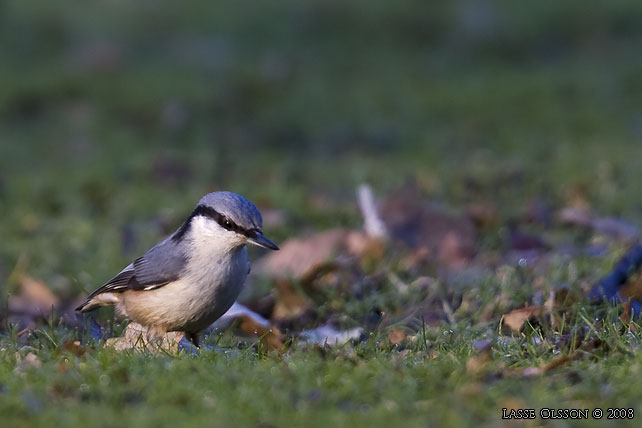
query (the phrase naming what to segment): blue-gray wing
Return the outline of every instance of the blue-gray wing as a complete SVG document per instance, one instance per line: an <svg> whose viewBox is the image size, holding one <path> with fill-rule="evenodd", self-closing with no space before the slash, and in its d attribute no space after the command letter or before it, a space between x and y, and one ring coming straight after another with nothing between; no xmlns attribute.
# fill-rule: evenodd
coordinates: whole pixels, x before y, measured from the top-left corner
<svg viewBox="0 0 642 428"><path fill-rule="evenodd" d="M151 249L142 257L135 260L133 264L134 272L134 280L130 286L134 290L157 288L180 278L181 274L184 270L187 262L187 258L181 244L176 243L170 239L167 239Z"/></svg>
<svg viewBox="0 0 642 428"><path fill-rule="evenodd" d="M150 290L161 287L180 278L181 273L184 269L187 259L184 252L179 244L176 244L168 238L151 249L143 256L137 259L117 275L88 296L88 301L96 295L107 292L122 292L128 290L134 290L139 291Z"/></svg>

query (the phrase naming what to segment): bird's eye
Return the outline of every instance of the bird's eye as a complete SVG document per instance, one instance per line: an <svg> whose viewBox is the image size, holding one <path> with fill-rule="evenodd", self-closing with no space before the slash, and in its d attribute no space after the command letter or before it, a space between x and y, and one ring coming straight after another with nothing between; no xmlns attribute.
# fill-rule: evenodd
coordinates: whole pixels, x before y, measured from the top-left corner
<svg viewBox="0 0 642 428"><path fill-rule="evenodd" d="M227 219L225 219L224 222L224 227L228 229L231 229L232 227L232 223Z"/></svg>

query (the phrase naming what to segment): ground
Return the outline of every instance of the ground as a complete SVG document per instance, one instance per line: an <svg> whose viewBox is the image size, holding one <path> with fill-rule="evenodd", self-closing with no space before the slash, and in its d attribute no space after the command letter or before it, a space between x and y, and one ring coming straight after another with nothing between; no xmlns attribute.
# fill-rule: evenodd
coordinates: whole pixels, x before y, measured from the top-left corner
<svg viewBox="0 0 642 428"><path fill-rule="evenodd" d="M621 426L621 421L607 420L607 408L633 409L636 420L642 413L640 330L617 303L592 304L585 295L628 249L632 241L562 224L557 214L568 207L635 229L642 223L642 184L639 165L642 154L641 5L622 1L586 5L585 1L520 3L505 1L433 3L366 1L305 3L286 0L259 4L245 1L195 2L188 7L167 2L77 4L70 2L3 2L0 17L0 329L0 413L6 426L384 426L500 426L503 408L604 409L604 419L583 421L590 426ZM335 316L341 328L364 327L362 338L341 346L303 344L291 328L280 351L267 350L261 340L237 337L231 330L205 339L216 351L164 353L114 352L81 324L71 324L60 317L81 294L91 291L180 224L203 193L225 188L245 195L273 217L265 232L276 243L339 227L358 230L363 220L355 201L355 188L369 182L380 200L412 185L419 199L455 215L465 215L473 207L491 207L476 229L474 255L461 276L443 278L441 264L431 261L404 269L405 250L393 243L378 259L362 261L359 271L377 287L360 292L329 291L307 296L319 316L304 326L310 329ZM19 294L26 276L43 282L61 304L50 317L24 320L9 311L11 298ZM401 321L404 311L435 295L454 310L426 308L436 319ZM511 332L501 318L526 305L542 312ZM420 277L436 279L440 287L400 292L397 280L410 284ZM521 266L518 248L535 249L542 264ZM97 316L106 332L122 330L106 309ZM373 312L394 317L387 325L368 322ZM538 242L527 245L515 238L514 228ZM563 290L573 298L544 304ZM271 296L274 284L256 277Z"/></svg>

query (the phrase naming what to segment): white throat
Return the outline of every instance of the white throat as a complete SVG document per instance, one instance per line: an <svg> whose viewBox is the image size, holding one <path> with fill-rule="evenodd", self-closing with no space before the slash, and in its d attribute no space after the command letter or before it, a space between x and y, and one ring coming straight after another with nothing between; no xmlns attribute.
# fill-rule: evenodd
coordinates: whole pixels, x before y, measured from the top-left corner
<svg viewBox="0 0 642 428"><path fill-rule="evenodd" d="M232 231L229 231L220 226L215 220L202 216L197 216L192 219L190 229L186 237L193 245L192 251L202 256L215 254L221 256L228 254L244 246L246 242L245 237Z"/></svg>

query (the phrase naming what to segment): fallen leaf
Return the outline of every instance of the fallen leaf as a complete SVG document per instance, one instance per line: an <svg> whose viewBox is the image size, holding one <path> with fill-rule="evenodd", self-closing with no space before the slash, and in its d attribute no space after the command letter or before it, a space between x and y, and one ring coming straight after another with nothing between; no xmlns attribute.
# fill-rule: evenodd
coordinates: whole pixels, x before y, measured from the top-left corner
<svg viewBox="0 0 642 428"><path fill-rule="evenodd" d="M306 312L310 311L312 306L309 300L294 290L291 280L281 279L276 281L276 288L278 295L272 314L272 319L279 320L297 318L303 316Z"/></svg>
<svg viewBox="0 0 642 428"><path fill-rule="evenodd" d="M16 353L18 357L18 363L15 369L16 373L23 373L27 370L40 368L42 366L42 362L40 360L37 355L30 351L27 355L22 358Z"/></svg>
<svg viewBox="0 0 642 428"><path fill-rule="evenodd" d="M429 256L443 264L456 269L469 262L476 253L476 233L475 226L469 218L450 214L444 210L428 204L424 201L416 188L412 186L406 186L389 196L385 201L381 209L381 215L392 237L403 242L409 247L413 249L425 248Z"/></svg>
<svg viewBox="0 0 642 428"><path fill-rule="evenodd" d="M16 296L9 296L9 311L12 313L26 314L33 317L46 316L51 312L52 308L58 306L59 300L52 291L48 288L44 282L35 279L27 275L20 276L20 294Z"/></svg>
<svg viewBox="0 0 642 428"><path fill-rule="evenodd" d="M73 341L69 340L71 341L66 341L63 345L63 349L66 351L73 353L77 356L81 356L85 354L87 350L85 347L81 346L80 341Z"/></svg>
<svg viewBox="0 0 642 428"><path fill-rule="evenodd" d="M631 280L626 283L618 290L618 294L625 299L629 299L642 300L642 277L638 277L633 280Z"/></svg>
<svg viewBox="0 0 642 428"><path fill-rule="evenodd" d="M276 350L281 352L284 348L283 341L283 336L277 327L265 326L259 323L254 319L246 315L242 315L239 319L240 321L239 330L246 336L259 338L267 350L268 351Z"/></svg>
<svg viewBox="0 0 642 428"><path fill-rule="evenodd" d="M530 367L523 369L522 374L523 376L528 377L538 376L546 373L556 368L573 361L579 360L586 357L590 354L587 350L595 347L597 343L591 342L585 343L581 348L577 349L570 354L559 355L549 362L536 367Z"/></svg>
<svg viewBox="0 0 642 428"><path fill-rule="evenodd" d="M21 278L21 295L27 299L43 307L51 308L51 306L55 306L58 304L59 300L54 294L46 285L44 282L35 279L26 275Z"/></svg>
<svg viewBox="0 0 642 428"><path fill-rule="evenodd" d="M352 230L354 231L349 231L345 237L345 246L349 254L362 258L366 258L374 260L380 260L383 256L385 245L382 239L371 237L360 231Z"/></svg>
<svg viewBox="0 0 642 428"><path fill-rule="evenodd" d="M400 263L400 267L405 271L410 271L420 266L424 263L430 260L432 255L430 250L424 247L420 247L422 248L412 249L402 256Z"/></svg>
<svg viewBox="0 0 642 428"><path fill-rule="evenodd" d="M564 195L565 202L566 206L577 209L586 211L590 211L590 204L587 197L591 185L585 182L583 183L576 183L570 187L565 190Z"/></svg>
<svg viewBox="0 0 642 428"><path fill-rule="evenodd" d="M637 331L638 328L636 323L630 323L633 314L634 319L635 309L631 307L631 300L627 300L622 303L623 310L620 318L624 324L629 324L628 327L631 331Z"/></svg>
<svg viewBox="0 0 642 428"><path fill-rule="evenodd" d="M469 241L461 234L457 233L454 231L450 231L444 235L439 245L438 258L441 263L455 269L462 269L466 267L475 254L474 248L471 246Z"/></svg>
<svg viewBox="0 0 642 428"><path fill-rule="evenodd" d="M542 306L528 306L521 308L515 309L508 313L503 316L500 322L500 325L504 325L508 327L512 332L516 332L520 331L523 326L525 322L532 318L540 316L542 313Z"/></svg>
<svg viewBox="0 0 642 428"><path fill-rule="evenodd" d="M473 356L468 358L466 362L466 370L468 375L475 376L481 373L486 366L490 360L490 353L484 352L479 355Z"/></svg>
<svg viewBox="0 0 642 428"><path fill-rule="evenodd" d="M301 278L317 266L333 259L337 252L343 248L348 229L332 229L318 233L306 238L288 240L280 245L280 251L270 253L253 264L253 271L260 275L278 279L283 278Z"/></svg>
<svg viewBox="0 0 642 428"><path fill-rule="evenodd" d="M487 340L485 341L473 341L473 348L479 349L477 355L472 356L467 359L466 364L466 369L468 374L472 376L476 376L483 372L486 368L491 359L491 352L492 341Z"/></svg>
<svg viewBox="0 0 642 428"><path fill-rule="evenodd" d="M398 328L392 328L388 333L388 338L392 344L396 345L400 344L404 341L406 337L406 333L402 330Z"/></svg>
<svg viewBox="0 0 642 428"><path fill-rule="evenodd" d="M314 285L316 281L325 276L331 273L335 272L344 267L341 262L337 258L337 260L325 262L316 266L310 270L302 277L301 277L299 282L302 288L309 290L314 290Z"/></svg>

